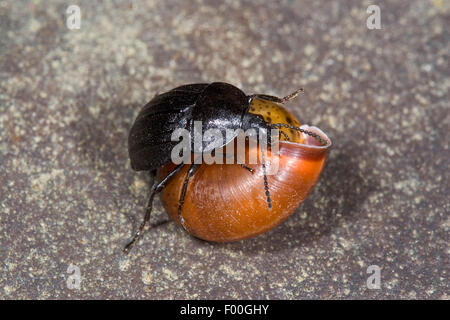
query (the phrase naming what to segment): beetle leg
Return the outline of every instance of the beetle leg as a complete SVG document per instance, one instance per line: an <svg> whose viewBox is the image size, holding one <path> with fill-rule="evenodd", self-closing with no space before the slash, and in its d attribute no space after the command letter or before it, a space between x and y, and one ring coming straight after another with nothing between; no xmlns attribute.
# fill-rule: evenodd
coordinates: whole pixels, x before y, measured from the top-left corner
<svg viewBox="0 0 450 320"><path fill-rule="evenodd" d="M280 132L279 130L280 134L282 134L288 142L290 139L288 135L284 132L280 130Z"/></svg>
<svg viewBox="0 0 450 320"><path fill-rule="evenodd" d="M250 99L257 98L258 98L274 102L283 104L297 97L300 93L304 92L304 90L305 89L301 88L282 98L277 97L275 96L260 94L254 94L249 96Z"/></svg>
<svg viewBox="0 0 450 320"><path fill-rule="evenodd" d="M200 166L200 164L198 164L192 163L189 168L183 184L178 206L178 218L181 224L186 231L187 231L182 218L181 213L182 207L184 203L186 193L188 184L189 183L189 179L193 176Z"/></svg>
<svg viewBox="0 0 450 320"><path fill-rule="evenodd" d="M282 127L299 131L312 137L316 139L323 145L327 145L327 141L326 141L321 137L317 134L313 132L306 130L302 129L302 128L289 125L282 123L277 123L275 124L271 124L269 125L273 128L278 128Z"/></svg>
<svg viewBox="0 0 450 320"><path fill-rule="evenodd" d="M147 223L150 219L152 208L153 200L155 195L161 191L162 191L166 184L180 171L184 164L180 164L157 184L154 184L151 190L148 202L144 219L140 226L138 230L135 234L132 240L127 244L123 250L124 254L128 254L143 234L144 229Z"/></svg>
<svg viewBox="0 0 450 320"><path fill-rule="evenodd" d="M251 168L244 164L239 164L241 167L247 170L251 173L255 172L253 171L255 170Z"/></svg>
<svg viewBox="0 0 450 320"><path fill-rule="evenodd" d="M268 209L271 210L272 208L272 200L270 196L270 193L267 179L266 168L265 157L264 152L265 152L264 148L261 148L261 155L263 174L264 184L266 199L268 205Z"/></svg>
<svg viewBox="0 0 450 320"><path fill-rule="evenodd" d="M246 165L247 164L242 163L238 163L237 154L238 153L234 153L234 159L237 164L251 173L255 172L253 171L255 170L251 168Z"/></svg>

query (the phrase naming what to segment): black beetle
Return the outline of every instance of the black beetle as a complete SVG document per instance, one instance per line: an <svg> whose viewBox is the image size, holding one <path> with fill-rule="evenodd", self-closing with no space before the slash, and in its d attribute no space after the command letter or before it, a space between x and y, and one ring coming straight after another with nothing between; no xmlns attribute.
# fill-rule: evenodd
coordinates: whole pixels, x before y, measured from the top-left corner
<svg viewBox="0 0 450 320"><path fill-rule="evenodd" d="M156 95L150 102L145 105L138 115L130 131L128 142L131 166L135 171L148 170L154 174L159 167L171 162L171 151L178 142L171 140L172 132L180 127L192 133L194 121L201 121L203 132L209 129L241 129L245 131L251 128L264 130L269 133L268 129L284 127L300 131L321 140L321 138L312 132L306 131L300 128L283 124L268 124L261 115L248 112L253 98L259 98L278 103L284 103L296 97L303 89L298 90L283 98L261 94L247 95L235 86L221 82L182 85L162 94ZM184 164L183 163L176 166L174 170L152 187L144 219L134 237L124 248L124 252L128 253L141 236L146 224L150 218L154 196L180 171ZM179 201L178 211L180 214L189 179L198 168L199 164L192 163L190 167L183 186ZM231 142L235 137L231 137L220 144L211 144L204 141L201 150L192 145L193 152L199 154L225 145ZM272 206L266 176L264 183L269 208ZM245 165L240 165L249 170Z"/></svg>

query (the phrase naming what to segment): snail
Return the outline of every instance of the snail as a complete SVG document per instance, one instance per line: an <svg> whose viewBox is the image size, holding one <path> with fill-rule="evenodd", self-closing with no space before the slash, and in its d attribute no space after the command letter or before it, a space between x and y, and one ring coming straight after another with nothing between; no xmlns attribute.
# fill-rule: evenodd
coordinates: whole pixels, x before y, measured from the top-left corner
<svg viewBox="0 0 450 320"><path fill-rule="evenodd" d="M127 254L142 235L146 224L149 220L155 195L161 193L162 203L170 218L195 237L214 242L227 242L253 237L275 227L292 214L313 189L325 164L327 152L331 145L331 140L319 129L313 126L301 125L298 119L284 107L284 103L296 97L302 89L282 98L262 94L246 95L239 89L227 83L215 82L210 84L192 84L179 87L155 97L142 109L130 131L129 140L129 151L132 168L136 170L148 170L156 175L156 183L152 188L144 220L136 234L124 249ZM274 150L271 145L266 149L263 144L245 143L245 163L172 163L173 150L178 143L170 138L174 130L181 127L193 134L195 121L201 121L203 131L213 128L224 129L279 129L278 150ZM193 158L236 144L239 137L237 133L223 140L201 141L200 146L190 142ZM259 159L255 164L246 161L251 158Z"/></svg>

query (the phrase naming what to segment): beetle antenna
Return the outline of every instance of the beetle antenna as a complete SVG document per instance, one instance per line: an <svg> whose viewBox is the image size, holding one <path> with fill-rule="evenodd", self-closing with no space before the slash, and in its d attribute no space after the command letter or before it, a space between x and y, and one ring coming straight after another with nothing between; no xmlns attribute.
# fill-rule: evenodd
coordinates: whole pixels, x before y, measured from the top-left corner
<svg viewBox="0 0 450 320"><path fill-rule="evenodd" d="M294 127L296 126L289 125L282 123L277 123L275 124L270 124L270 127L273 128L280 128L282 127L299 131L312 137L318 140L323 146L327 145L327 141L325 140L317 134L311 131L305 130L299 127Z"/></svg>
<svg viewBox="0 0 450 320"><path fill-rule="evenodd" d="M281 99L281 103L285 104L284 103L294 99L301 93L304 93L304 89L302 87L294 92L282 98Z"/></svg>
<svg viewBox="0 0 450 320"><path fill-rule="evenodd" d="M284 104L284 103L294 99L295 98L301 93L305 91L304 90L302 87L294 92L282 98L281 98L274 96L262 94L255 94L248 96L250 102L253 98L257 98L266 100L278 103Z"/></svg>

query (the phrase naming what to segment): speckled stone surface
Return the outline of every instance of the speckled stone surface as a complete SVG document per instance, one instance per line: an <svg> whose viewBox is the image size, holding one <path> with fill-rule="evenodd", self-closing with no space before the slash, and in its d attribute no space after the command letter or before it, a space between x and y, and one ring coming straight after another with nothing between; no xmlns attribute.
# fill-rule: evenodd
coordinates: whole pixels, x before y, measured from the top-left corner
<svg viewBox="0 0 450 320"><path fill-rule="evenodd" d="M449 299L449 138L450 120L449 95L449 27L450 6L448 1L274 1L263 4L259 1L125 1L0 1L0 299L118 298L159 299L249 298L260 299L356 298ZM319 183L309 197L287 221L274 230L250 240L227 244L212 244L193 239L169 220L158 202L151 222L154 227L127 258L120 251L142 219L150 182L147 173L137 173L130 169L127 150L127 133L141 106L156 94L181 84L217 80L233 83L249 93L286 94L302 86L307 93L288 105L304 123L317 125L329 135L334 144ZM73 3L81 7L81 29L72 31L66 27L66 8ZM381 9L381 31L366 28L367 6L376 3ZM381 289L368 289L366 283L370 264L381 267ZM68 265L79 266L82 280L79 289L67 288Z"/></svg>

